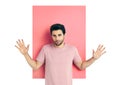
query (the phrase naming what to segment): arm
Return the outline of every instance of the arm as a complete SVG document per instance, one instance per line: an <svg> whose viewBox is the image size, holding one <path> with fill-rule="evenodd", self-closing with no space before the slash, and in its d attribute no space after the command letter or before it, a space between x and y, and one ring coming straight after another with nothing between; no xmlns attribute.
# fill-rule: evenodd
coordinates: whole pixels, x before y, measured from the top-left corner
<svg viewBox="0 0 120 85"><path fill-rule="evenodd" d="M96 51L93 50L93 54L91 58L85 61L82 61L78 63L75 63L75 64L79 69L83 70L89 66L95 61L99 58L105 53L106 53L105 49L106 48L102 46L104 45L99 45Z"/></svg>
<svg viewBox="0 0 120 85"><path fill-rule="evenodd" d="M17 43L18 44L14 46L17 48L18 48L18 49L21 53L21 55L22 53L25 58L27 62L33 69L37 69L41 67L42 65L43 64L39 62L32 59L28 53L29 47L29 46L28 44L26 48L23 40L18 40ZM17 47L17 45L18 45L18 46Z"/></svg>

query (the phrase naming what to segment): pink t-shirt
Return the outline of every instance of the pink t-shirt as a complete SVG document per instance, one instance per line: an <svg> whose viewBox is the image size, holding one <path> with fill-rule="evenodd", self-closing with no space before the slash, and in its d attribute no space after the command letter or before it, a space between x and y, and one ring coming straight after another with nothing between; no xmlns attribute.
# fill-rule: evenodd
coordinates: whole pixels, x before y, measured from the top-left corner
<svg viewBox="0 0 120 85"><path fill-rule="evenodd" d="M75 47L67 44L63 45L65 46L61 48L54 47L54 45L52 44L48 44L44 46L41 50L37 58L37 61L41 62L42 64L45 63L45 85L72 85L72 65L74 61L74 63L76 62L80 62L81 60L81 59L77 50Z"/></svg>

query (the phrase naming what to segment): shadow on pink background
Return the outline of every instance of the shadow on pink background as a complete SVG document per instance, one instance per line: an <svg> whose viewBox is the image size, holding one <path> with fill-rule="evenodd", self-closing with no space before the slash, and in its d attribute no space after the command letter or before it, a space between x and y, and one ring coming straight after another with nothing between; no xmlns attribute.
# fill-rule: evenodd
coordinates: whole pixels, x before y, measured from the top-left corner
<svg viewBox="0 0 120 85"><path fill-rule="evenodd" d="M86 24L86 7L84 6L35 6L31 7L33 8L33 59L37 59L36 58L43 45L47 44L52 42L50 35L50 31L49 30L51 25L55 23L59 23L64 24L64 25L66 29L66 33L65 42L72 45L76 46L78 50L82 60L85 60L86 56L86 38L85 34ZM73 78L85 78L86 76L86 71L84 70L82 71L78 70L73 64ZM33 70L33 78L44 78L44 72L45 68L44 65L38 70Z"/></svg>

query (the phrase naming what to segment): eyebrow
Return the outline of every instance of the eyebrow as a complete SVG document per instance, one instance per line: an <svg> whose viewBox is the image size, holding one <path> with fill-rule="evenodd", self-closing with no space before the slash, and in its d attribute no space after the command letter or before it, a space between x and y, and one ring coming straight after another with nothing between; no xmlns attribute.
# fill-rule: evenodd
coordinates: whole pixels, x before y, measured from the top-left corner
<svg viewBox="0 0 120 85"><path fill-rule="evenodd" d="M62 35L63 34L58 34L58 36ZM52 36L56 36L54 33Z"/></svg>

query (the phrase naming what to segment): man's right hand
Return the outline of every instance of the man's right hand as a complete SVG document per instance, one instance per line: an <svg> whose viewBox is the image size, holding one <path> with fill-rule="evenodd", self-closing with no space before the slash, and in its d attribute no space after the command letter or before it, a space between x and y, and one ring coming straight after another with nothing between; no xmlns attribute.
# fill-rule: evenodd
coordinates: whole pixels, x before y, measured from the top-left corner
<svg viewBox="0 0 120 85"><path fill-rule="evenodd" d="M24 55L28 54L29 46L28 44L27 47L25 45L23 39L20 40L19 38L17 42L16 40L17 45L15 45L16 49L17 47L19 51Z"/></svg>

